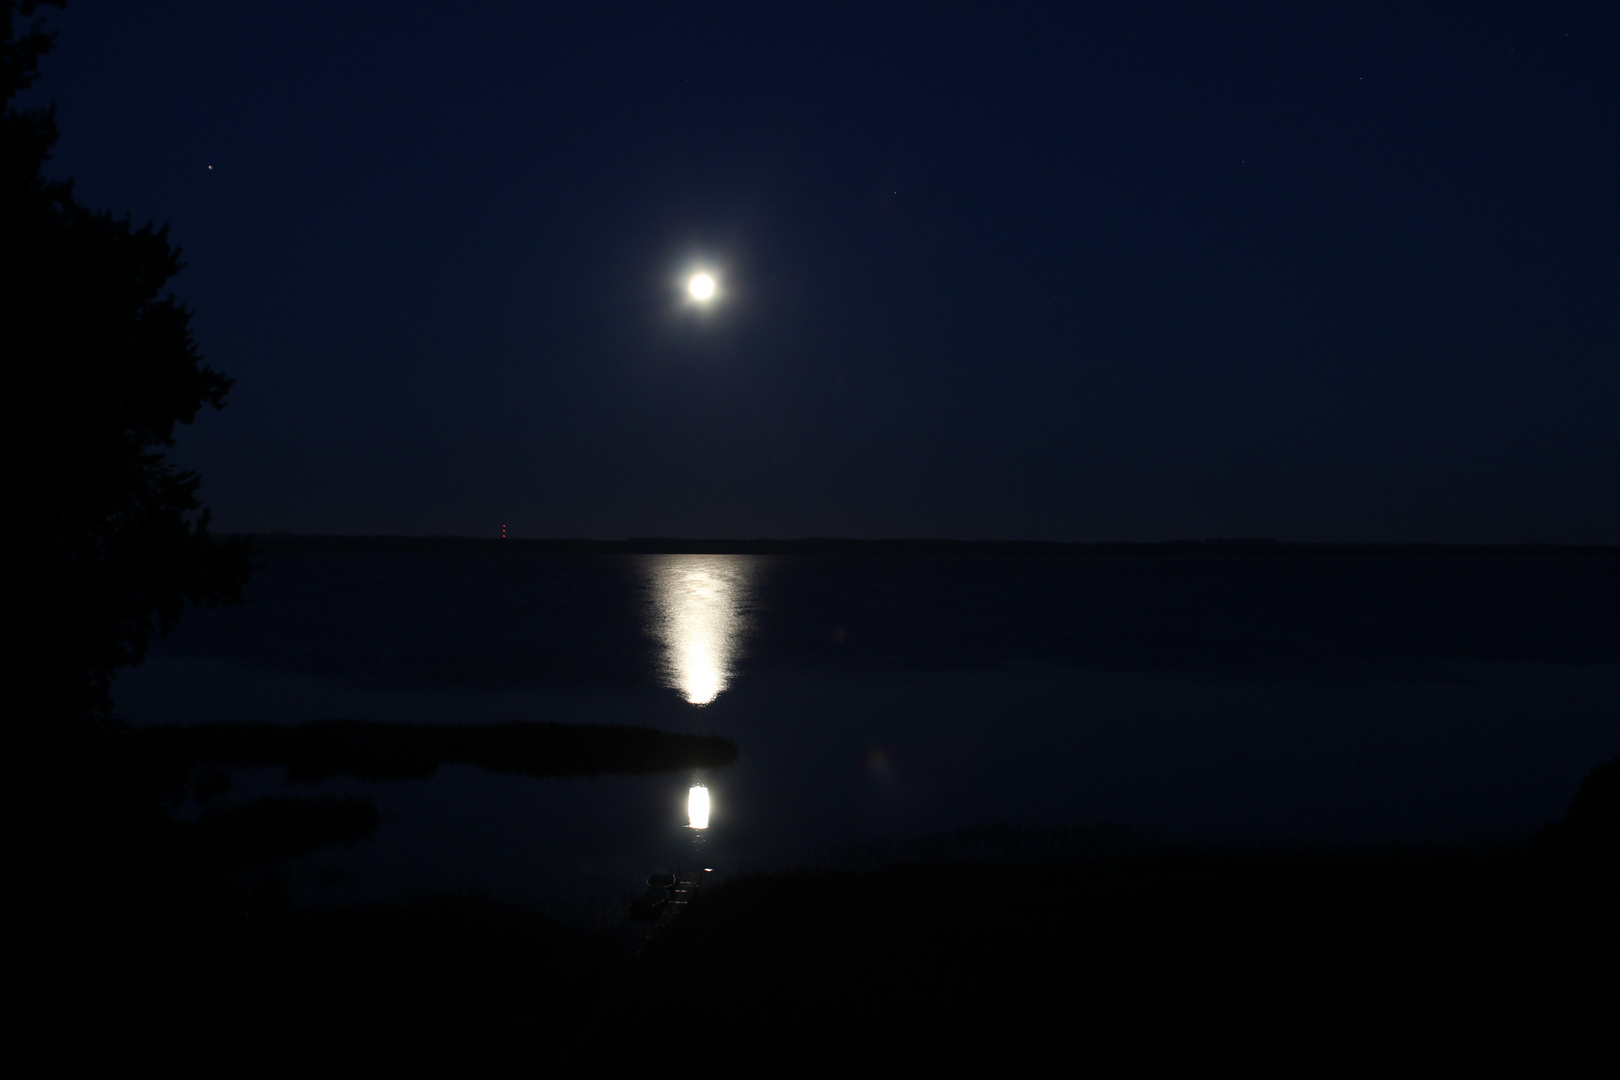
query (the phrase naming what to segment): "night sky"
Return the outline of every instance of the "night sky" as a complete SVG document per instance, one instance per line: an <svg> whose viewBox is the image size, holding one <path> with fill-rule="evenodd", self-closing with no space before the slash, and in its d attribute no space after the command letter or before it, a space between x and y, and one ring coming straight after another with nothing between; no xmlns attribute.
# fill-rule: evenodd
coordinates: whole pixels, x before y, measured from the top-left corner
<svg viewBox="0 0 1620 1080"><path fill-rule="evenodd" d="M1620 4L853 4L141 3L81 0L43 17L61 33L30 100L55 99L62 137L49 168L91 206L167 223L189 267L175 282L208 362L237 379L228 408L183 431L175 460L201 471L216 530L595 537L922 536L1088 540L1274 536L1285 540L1620 542ZM685 275L714 272L721 294L704 308L682 299Z"/></svg>

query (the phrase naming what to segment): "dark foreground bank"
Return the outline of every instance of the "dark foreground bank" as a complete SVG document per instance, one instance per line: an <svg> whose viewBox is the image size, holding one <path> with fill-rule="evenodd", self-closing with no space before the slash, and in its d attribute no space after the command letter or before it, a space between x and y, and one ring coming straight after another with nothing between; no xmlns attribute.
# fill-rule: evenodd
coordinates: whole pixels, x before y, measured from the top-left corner
<svg viewBox="0 0 1620 1080"><path fill-rule="evenodd" d="M525 1069L636 1071L674 1057L702 1062L705 1075L743 1075L791 1059L793 1072L856 1061L901 1068L1030 1067L1061 1056L1069 1070L1114 1075L1216 1065L1307 1075L1491 1062L1562 1075L1593 1053L1607 1054L1616 956L1614 861L1544 843L1475 850L1119 851L1057 862L924 862L866 870L810 870L733 879L717 887L636 957L615 933L566 927L535 911L476 898L444 898L407 905L318 912L260 907L208 926L172 923L97 959L93 982L76 985L73 1035L63 1054L275 1076L416 1074L503 1075Z"/></svg>
<svg viewBox="0 0 1620 1080"><path fill-rule="evenodd" d="M634 952L619 927L565 926L541 911L471 896L321 912L291 908L274 863L229 861L175 822L126 834L124 870L67 876L79 854L63 845L50 882L23 881L35 901L16 922L26 1003L17 1028L65 1072L78 1065L109 1073L152 1063L190 1072L278 1076L421 1074L506 1075L522 1070L645 1072L651 1063L699 1059L710 1076L866 1062L899 1069L1030 1068L1060 1057L1074 1070L1114 1075L1214 1067L1308 1075L1484 1065L1557 1076L1611 1050L1614 974L1620 967L1620 757L1590 773L1561 821L1526 842L1478 848L1227 850L1154 843L1126 830L1061 830L1030 846L1019 830L984 830L884 853L860 869L814 869L732 878ZM111 803L87 820L82 838L108 833ZM975 859L937 855L975 849Z"/></svg>
<svg viewBox="0 0 1620 1080"><path fill-rule="evenodd" d="M1113 1074L1217 1066L1305 1075L1475 1061L1563 1069L1602 1049L1613 1009L1615 892L1596 878L1559 869L1524 849L1485 851L1160 852L1107 856L1062 864L913 864L876 872L806 872L736 881L717 891L652 948L619 1013L645 1019L609 1045L628 1062L689 1031L715 1032L715 1048L735 1061L766 1061L787 1052L832 1065L853 1059L901 1067L1030 1069L1061 1057L1074 1070Z"/></svg>

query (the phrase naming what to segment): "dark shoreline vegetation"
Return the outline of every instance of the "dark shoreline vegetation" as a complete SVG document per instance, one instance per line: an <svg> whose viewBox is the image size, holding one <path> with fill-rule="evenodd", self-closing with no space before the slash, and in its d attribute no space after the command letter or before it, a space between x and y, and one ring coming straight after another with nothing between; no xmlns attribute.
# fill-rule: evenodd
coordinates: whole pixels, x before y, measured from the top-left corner
<svg viewBox="0 0 1620 1080"><path fill-rule="evenodd" d="M1197 555L1247 557L1540 557L1620 558L1620 545L1398 543L1302 543L1260 538L1086 543L912 538L882 539L840 538L754 539L641 537L622 540L485 538L479 537L302 535L278 532L232 535L232 541L250 541L256 554L350 554L409 553L600 554L923 555L1003 555L1160 557Z"/></svg>
<svg viewBox="0 0 1620 1080"><path fill-rule="evenodd" d="M281 764L289 781L420 778L450 760L557 776L546 746L588 746L572 765L603 764L605 747L640 744L648 754L736 756L725 739L566 725L395 725L329 721L305 725L224 724L138 729L118 725L85 744L108 755L79 775L78 824L59 837L40 921L79 962L44 971L39 995L57 1017L96 1017L96 1035L60 1050L62 1059L107 1069L148 1062L270 1076L446 1071L483 1076L549 1066L567 1073L640 1068L699 1037L709 1045L706 1070L729 1076L791 1052L795 1071L868 1059L906 1068L1039 1067L1058 1057L1099 1075L1133 1075L1226 1065L1252 1072L1367 1072L1426 1062L1565 1071L1608 1049L1608 985L1620 959L1614 914L1620 904L1620 756L1589 773L1560 821L1526 840L1469 846L1241 848L1164 839L1123 826L988 826L831 852L819 866L733 876L632 953L622 927L581 926L533 906L480 895L442 895L348 908L293 907L286 862L331 844L364 842L379 827L375 804L349 796L222 802L221 769ZM141 810L187 797L203 805L194 821Z"/></svg>
<svg viewBox="0 0 1620 1080"><path fill-rule="evenodd" d="M739 879L724 886L653 944L620 1009L627 1015L659 1015L658 1024L632 1031L620 1047L626 1061L656 1053L660 1037L725 1022L729 1049L745 1059L810 1045L824 1065L875 1054L890 1064L1031 1069L1060 1057L1076 1069L1116 1075L1212 1065L1307 1075L1410 1064L1414 1056L1437 1061L1573 1065L1603 1047L1613 1000L1594 988L1612 984L1616 960L1613 882L1532 845L1475 849L1302 849L1279 851L1159 848L1047 862L910 862L869 870L810 870Z"/></svg>
<svg viewBox="0 0 1620 1080"><path fill-rule="evenodd" d="M1059 1056L1075 1069L1116 1076L1212 1065L1311 1075L1439 1064L1510 1065L1563 1072L1608 1053L1612 979L1620 954L1614 808L1620 757L1592 772L1563 819L1530 840L1464 847L1300 847L1265 849L1177 845L1117 827L986 827L843 854L829 865L732 877L632 954L616 932L568 925L533 907L469 895L343 909L293 910L263 891L234 906L152 913L109 934L93 988L110 1023L92 1055L279 1076L444 1069L480 1076L549 1065L567 1071L639 1068L696 1044L707 1072L730 1076L791 1054L793 1071L871 1060L910 1068L1038 1067Z"/></svg>

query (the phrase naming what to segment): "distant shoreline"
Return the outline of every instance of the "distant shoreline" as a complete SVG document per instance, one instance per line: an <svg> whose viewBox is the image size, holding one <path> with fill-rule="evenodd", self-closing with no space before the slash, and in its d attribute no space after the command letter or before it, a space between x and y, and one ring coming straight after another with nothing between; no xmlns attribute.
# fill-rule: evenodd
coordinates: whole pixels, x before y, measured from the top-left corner
<svg viewBox="0 0 1620 1080"><path fill-rule="evenodd" d="M938 539L766 538L753 539L642 537L623 540L483 538L479 537L302 535L274 532L250 534L221 534L251 538L256 552L271 554L491 553L510 554L749 554L772 555L1010 555L1033 556L1224 556L1247 557L1304 556L1351 557L1549 557L1620 558L1620 545L1402 543L1314 543L1253 539L1180 540L1156 542L1066 542Z"/></svg>

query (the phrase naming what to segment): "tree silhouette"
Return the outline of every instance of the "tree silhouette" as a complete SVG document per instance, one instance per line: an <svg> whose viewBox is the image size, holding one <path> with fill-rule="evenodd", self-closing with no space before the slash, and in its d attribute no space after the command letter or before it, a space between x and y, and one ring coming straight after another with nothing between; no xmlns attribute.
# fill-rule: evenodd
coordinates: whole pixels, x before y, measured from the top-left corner
<svg viewBox="0 0 1620 1080"><path fill-rule="evenodd" d="M153 636L169 632L187 604L236 602L251 568L247 542L218 540L208 534L208 515L195 496L200 478L166 461L177 424L190 423L203 406L221 408L232 380L203 364L190 332L190 311L162 289L182 266L165 228L141 227L86 208L75 199L71 181L48 180L42 170L57 137L54 107L19 108L16 97L31 85L55 38L35 22L21 26L41 6L39 0L0 0L4 21L0 65L0 217L6 273L0 292L0 327L11 390L10 426L19 446L12 495L20 508L24 615L32 646L26 674L46 712L95 718L109 715L112 673L141 660Z"/></svg>

